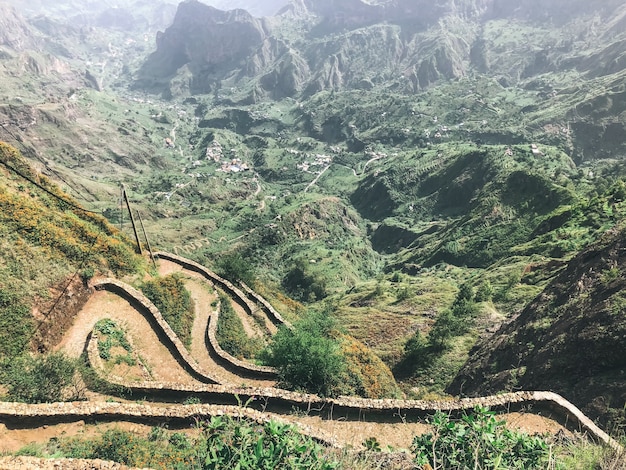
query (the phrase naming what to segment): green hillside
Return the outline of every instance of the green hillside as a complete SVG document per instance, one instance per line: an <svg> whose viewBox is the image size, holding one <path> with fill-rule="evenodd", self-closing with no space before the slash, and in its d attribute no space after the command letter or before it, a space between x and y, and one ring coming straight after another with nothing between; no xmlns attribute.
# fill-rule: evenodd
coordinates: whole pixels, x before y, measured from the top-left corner
<svg viewBox="0 0 626 470"><path fill-rule="evenodd" d="M31 348L46 349L47 339L41 336L43 325L49 323L56 314L54 302L59 293L71 285L79 291L94 275L107 274L122 276L134 273L144 267L144 261L135 254L132 244L101 216L84 209L45 176L34 170L15 148L0 142L0 202L0 295L1 301L0 320L1 324L0 359L9 359Z"/></svg>

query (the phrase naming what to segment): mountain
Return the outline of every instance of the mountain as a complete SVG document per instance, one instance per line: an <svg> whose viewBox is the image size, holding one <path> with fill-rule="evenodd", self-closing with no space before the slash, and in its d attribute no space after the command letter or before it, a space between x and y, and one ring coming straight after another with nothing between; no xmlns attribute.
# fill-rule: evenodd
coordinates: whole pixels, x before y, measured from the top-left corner
<svg viewBox="0 0 626 470"><path fill-rule="evenodd" d="M510 390L551 390L569 398L591 417L598 418L609 428L623 420L623 405L626 399L626 318L624 314L626 281L625 228L621 226L606 234L601 241L574 257L537 298L527 305L521 314L480 343L469 354L470 358L447 390L453 394L475 395Z"/></svg>
<svg viewBox="0 0 626 470"><path fill-rule="evenodd" d="M14 8L8 5L0 3L0 46L16 51L22 51L26 49L35 48L37 43L37 39L31 27L18 14Z"/></svg>
<svg viewBox="0 0 626 470"><path fill-rule="evenodd" d="M401 379L404 392L417 398L444 391L467 359L478 336L490 334L521 313L528 319L544 308L534 300L558 276L572 268L572 259L618 226L626 208L618 190L625 177L626 43L626 8L621 1L592 2L475 0L295 1L283 6L267 2L278 14L263 17L253 2L220 3L226 10L191 0L176 6L169 2L75 2L69 0L45 4L45 17L33 11L42 2L14 2L23 14L6 10L1 75L0 135L44 171L58 179L67 191L117 222L119 183L126 183L156 245L214 267L236 255L248 263L264 293L295 315L304 308L331 309L349 333L371 348L393 369L414 359L407 345L420 343L453 310L458 292L481 291L475 316L430 363L414 361ZM539 361L529 358L525 376L543 377ZM574 374L590 385L605 373ZM608 330L610 317L597 316L593 324ZM613 384L620 389L619 370L606 370Z"/></svg>

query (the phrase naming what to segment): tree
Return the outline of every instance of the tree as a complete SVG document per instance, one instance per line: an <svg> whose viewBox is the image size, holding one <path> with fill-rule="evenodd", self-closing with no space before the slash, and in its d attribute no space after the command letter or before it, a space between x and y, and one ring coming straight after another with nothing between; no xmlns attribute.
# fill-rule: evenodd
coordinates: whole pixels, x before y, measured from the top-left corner
<svg viewBox="0 0 626 470"><path fill-rule="evenodd" d="M295 325L293 329L281 328L264 354L266 362L278 369L281 386L291 390L300 390L325 396L336 395L341 385L341 377L344 373L346 368L345 358L341 353L339 344L331 337L332 321L325 315L315 313Z"/></svg>

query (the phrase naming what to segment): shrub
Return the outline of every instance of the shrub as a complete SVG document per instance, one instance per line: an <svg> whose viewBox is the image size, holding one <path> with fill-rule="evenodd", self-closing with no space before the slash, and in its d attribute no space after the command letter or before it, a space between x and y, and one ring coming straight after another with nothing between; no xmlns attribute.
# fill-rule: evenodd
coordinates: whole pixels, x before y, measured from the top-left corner
<svg viewBox="0 0 626 470"><path fill-rule="evenodd" d="M143 292L154 304L159 310L165 320L187 348L191 347L191 341L192 337L191 332L193 326L194 316L194 309L190 293L186 290L182 277L177 274L173 274L144 283L141 288Z"/></svg>
<svg viewBox="0 0 626 470"><path fill-rule="evenodd" d="M221 416L199 424L200 434L193 438L179 432L172 433L161 427L154 428L147 438L118 429L112 429L95 438L87 440L83 438L60 439L48 443L46 451L60 452L64 457L109 460L135 467L148 467L158 469L224 469L237 468L241 470L272 469L297 469L330 470L338 465L324 454L324 449L309 437L301 435L291 426L271 421L264 424L253 423L244 419ZM44 454L41 449L33 449L31 453Z"/></svg>
<svg viewBox="0 0 626 470"><path fill-rule="evenodd" d="M232 307L230 298L223 294L220 294L220 312L216 335L218 343L223 349L234 357L251 359L256 357L263 348L263 341L259 338L251 338L246 335L242 322Z"/></svg>
<svg viewBox="0 0 626 470"><path fill-rule="evenodd" d="M298 300L303 301L313 301L320 300L327 296L327 281L319 274L312 273L305 261L301 259L297 261L295 265L287 274L283 280L282 284L285 289Z"/></svg>
<svg viewBox="0 0 626 470"><path fill-rule="evenodd" d="M66 400L75 400L83 396L75 380L77 366L76 361L68 358L63 353L53 353L48 355L34 357L27 355L20 356L9 363L4 375L4 380L8 390L7 396L10 400L31 403L56 402Z"/></svg>
<svg viewBox="0 0 626 470"><path fill-rule="evenodd" d="M253 286L255 277L253 266L238 253L234 253L224 256L218 263L218 269L221 276L233 282L241 281L250 286Z"/></svg>
<svg viewBox="0 0 626 470"><path fill-rule="evenodd" d="M203 425L203 447L199 450L203 456L204 464L202 468L207 469L235 468L252 470L257 469L314 469L324 470L336 468L336 463L328 460L323 454L323 449L310 438L298 434L292 426L271 421L262 425L253 425L243 420L239 420L225 417L215 417Z"/></svg>
<svg viewBox="0 0 626 470"><path fill-rule="evenodd" d="M414 438L411 449L415 456L415 462L422 467L429 466L434 469L466 469L470 468L491 469L532 469L547 468L549 457L549 448L543 439L507 429L504 421L496 420L495 413L481 407L476 407L473 413L464 415L461 419L453 420L447 415L438 411L429 421L433 428L433 432Z"/></svg>
<svg viewBox="0 0 626 470"><path fill-rule="evenodd" d="M312 314L303 320L295 324L293 329L281 328L274 337L273 341L264 352L264 358L268 364L277 368L281 385L289 390L301 390L325 396L334 396L342 386L340 377L346 372L346 361L340 350L340 346L331 336L332 322L328 317L321 314Z"/></svg>

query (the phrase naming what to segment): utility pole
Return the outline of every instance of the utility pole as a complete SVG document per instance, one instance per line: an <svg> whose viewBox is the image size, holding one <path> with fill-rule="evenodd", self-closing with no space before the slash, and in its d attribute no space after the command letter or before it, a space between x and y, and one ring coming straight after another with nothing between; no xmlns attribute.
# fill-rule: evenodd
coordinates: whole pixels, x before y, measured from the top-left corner
<svg viewBox="0 0 626 470"><path fill-rule="evenodd" d="M146 242L154 268L157 269L157 267L154 255L144 226L141 215L139 211L137 211L137 215L144 235Z"/></svg>
<svg viewBox="0 0 626 470"><path fill-rule="evenodd" d="M137 250L136 248L137 253L141 255L143 254L135 222L130 205L130 203L126 191L124 184L122 184L122 190L123 198L127 206L134 234L137 245Z"/></svg>

